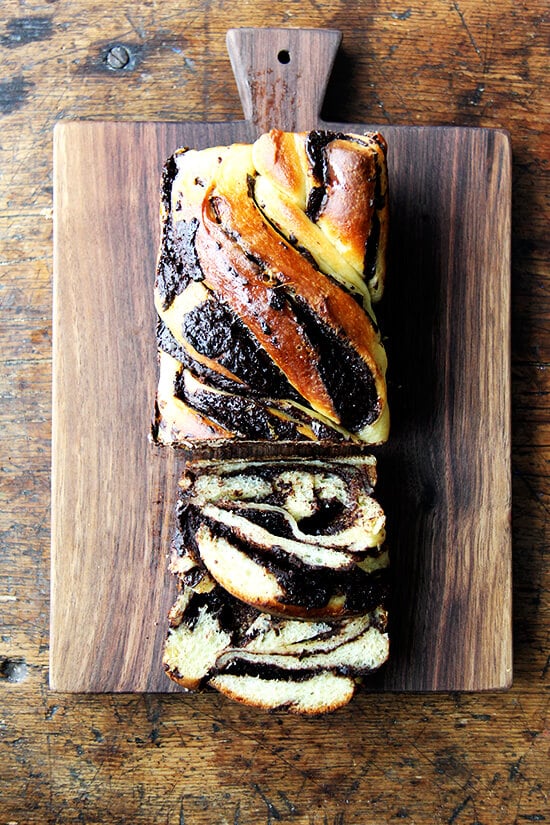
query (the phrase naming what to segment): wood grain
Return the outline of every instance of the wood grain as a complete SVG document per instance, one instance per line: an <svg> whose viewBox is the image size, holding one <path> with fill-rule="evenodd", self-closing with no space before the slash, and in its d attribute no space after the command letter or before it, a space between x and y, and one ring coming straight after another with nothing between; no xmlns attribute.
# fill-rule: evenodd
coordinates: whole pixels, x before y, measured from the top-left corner
<svg viewBox="0 0 550 825"><path fill-rule="evenodd" d="M549 447L550 279L548 233L550 214L548 56L547 3L418 0L363 3L347 0L274 4L271 0L207 2L67 0L3 0L0 27L0 122L0 398L0 537L0 809L2 821L41 825L149 825L153 822L169 825L266 825L281 822L297 825L473 825L517 825L548 820L549 547ZM305 720L238 707L216 695L72 694L53 692L48 688L52 333L52 128L59 119L147 121L237 120L243 116L225 44L227 20L234 26L319 26L343 31L323 110L325 121L506 128L513 143L512 255L512 398L514 683L509 691L494 693L360 693L349 707L324 719ZM110 70L104 58L114 44L124 44L132 56L128 68ZM395 434L399 386L392 384Z"/></svg>
<svg viewBox="0 0 550 825"><path fill-rule="evenodd" d="M280 89L283 68L287 76L284 89L294 89L312 62L301 66L297 56L311 54L311 35L263 32L260 39L271 43L271 53L258 48L250 29L243 38L229 36L235 64L247 67L251 120L224 124L59 123L55 132L54 359L52 607L50 685L57 690L171 691L160 665L166 614L175 592L165 573L179 457L146 443L156 384L154 322L151 291L158 241L158 180L163 161L179 145L207 146L249 139L274 123L306 125L301 106L309 119L320 103L297 96L290 107ZM508 136L503 132L473 129L386 127L392 202L389 292L382 309L382 327L388 340L394 423L389 445L378 450L381 499L388 515L396 607L392 611L392 652L390 665L369 686L389 690L482 690L508 687L511 680L511 622L509 324L510 156ZM259 55L276 60L284 45L292 59L269 73L258 65ZM303 91L320 88L319 78L301 82ZM333 51L334 32L321 41ZM264 98L273 103L262 111Z"/></svg>
<svg viewBox="0 0 550 825"><path fill-rule="evenodd" d="M306 130L319 123L321 110L331 72L341 40L341 32L335 30L276 28L255 29L245 28L228 30L226 42L246 121L251 123L259 133L274 126L289 131Z"/></svg>
<svg viewBox="0 0 550 825"><path fill-rule="evenodd" d="M387 338L393 423L389 445L379 452L380 495L387 513L393 560L395 602L392 659L383 683L403 689L481 689L510 686L512 675L511 648L510 309L510 149L508 137L501 132L421 129L402 140L391 134L392 235L389 283L380 321Z"/></svg>

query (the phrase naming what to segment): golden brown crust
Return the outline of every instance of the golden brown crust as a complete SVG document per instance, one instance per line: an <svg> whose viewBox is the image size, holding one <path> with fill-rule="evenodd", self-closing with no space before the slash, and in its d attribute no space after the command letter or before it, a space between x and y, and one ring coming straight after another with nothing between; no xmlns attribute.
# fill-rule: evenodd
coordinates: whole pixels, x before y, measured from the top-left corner
<svg viewBox="0 0 550 825"><path fill-rule="evenodd" d="M359 153L349 141L338 140L331 143L326 149L327 169L327 196L319 219L325 226L330 228L340 244L349 249L348 256L352 258L353 265L361 272L363 265L366 240L371 228L374 205L376 178L375 160L373 154ZM349 205L353 200L354 208L350 210Z"/></svg>
<svg viewBox="0 0 550 825"><path fill-rule="evenodd" d="M386 156L387 143L380 133L352 134L334 134L317 132L296 134L272 130L257 141L254 147L254 158L258 171L294 201L302 210L306 211L309 198L316 187L323 188L322 197L314 220L322 229L329 241L335 245L344 258L367 282L372 302L378 301L382 296L385 277L385 248L388 218ZM315 147L315 136L319 136L316 147L309 150L309 155L316 154L319 168L315 169L312 158L308 159L306 148L309 142ZM373 259L369 260L368 251L374 228L378 235L377 242L372 244Z"/></svg>
<svg viewBox="0 0 550 825"><path fill-rule="evenodd" d="M274 129L258 138L253 147L253 163L258 174L268 176L281 190L285 192L305 211L306 205L307 170L307 159L305 151L305 142L303 134L290 133Z"/></svg>
<svg viewBox="0 0 550 825"><path fill-rule="evenodd" d="M316 410L336 421L336 416L332 402L326 391L317 370L317 355L295 318L287 303L282 309L273 309L270 305L270 295L262 275L239 246L229 240L227 230L231 231L231 223L226 224L227 228L224 232L211 217L210 209L203 210L204 230L197 233L197 250L205 266L205 282L216 292L220 293L278 367L284 371L289 381ZM239 271L240 279L236 284L232 272ZM218 199L217 206L223 209Z"/></svg>

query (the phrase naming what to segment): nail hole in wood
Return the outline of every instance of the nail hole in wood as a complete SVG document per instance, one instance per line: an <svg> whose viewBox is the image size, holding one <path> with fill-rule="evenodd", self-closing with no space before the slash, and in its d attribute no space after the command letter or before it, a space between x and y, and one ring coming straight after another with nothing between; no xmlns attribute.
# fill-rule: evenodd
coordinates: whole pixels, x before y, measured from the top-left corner
<svg viewBox="0 0 550 825"><path fill-rule="evenodd" d="M124 45L120 44L116 44L110 48L106 55L105 59L108 67L113 70L127 69L131 68L131 54L128 48Z"/></svg>
<svg viewBox="0 0 550 825"><path fill-rule="evenodd" d="M286 50L280 50L277 56L278 60L281 64L288 64L290 61L290 53Z"/></svg>
<svg viewBox="0 0 550 825"><path fill-rule="evenodd" d="M0 677L7 679L8 682L15 683L21 682L26 678L28 670L26 660L22 657L9 658L9 657L3 660L0 665Z"/></svg>

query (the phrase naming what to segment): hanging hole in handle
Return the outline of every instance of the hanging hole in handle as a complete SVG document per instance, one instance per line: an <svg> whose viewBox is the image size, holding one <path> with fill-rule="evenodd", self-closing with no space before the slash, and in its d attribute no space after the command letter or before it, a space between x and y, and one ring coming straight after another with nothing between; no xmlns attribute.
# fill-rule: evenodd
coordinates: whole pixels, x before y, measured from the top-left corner
<svg viewBox="0 0 550 825"><path fill-rule="evenodd" d="M284 49L279 51L277 57L278 61L282 64L288 64L290 61L290 54L288 50Z"/></svg>

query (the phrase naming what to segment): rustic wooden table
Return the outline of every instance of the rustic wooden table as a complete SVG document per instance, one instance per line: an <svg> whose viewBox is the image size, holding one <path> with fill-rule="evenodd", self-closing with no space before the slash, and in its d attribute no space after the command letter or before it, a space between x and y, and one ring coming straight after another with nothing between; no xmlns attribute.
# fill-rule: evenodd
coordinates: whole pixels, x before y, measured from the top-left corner
<svg viewBox="0 0 550 825"><path fill-rule="evenodd" d="M548 684L548 449L550 442L547 367L550 360L548 240L549 202L550 109L545 84L548 62L548 5L541 0L387 2L207 2L203 0L110 3L105 0L3 0L0 27L0 166L2 405L0 636L0 823L158 823L201 825L295 822L316 825L376 825L393 822L504 825L550 820L546 713ZM115 120L223 120L243 117L225 46L226 27L267 25L337 28L343 32L343 44L327 94L324 113L326 120L428 125L447 124L506 128L511 134L514 155L513 176L512 339L513 393L514 685L505 693L434 695L360 694L349 707L327 717L310 720L241 708L216 695L72 695L53 693L48 688L50 462L51 454L52 130L59 118Z"/></svg>

